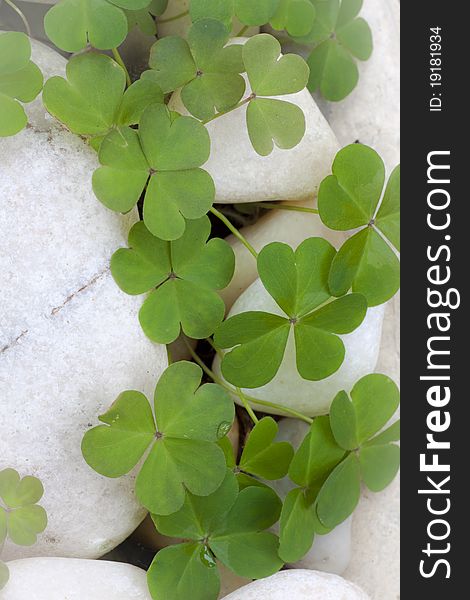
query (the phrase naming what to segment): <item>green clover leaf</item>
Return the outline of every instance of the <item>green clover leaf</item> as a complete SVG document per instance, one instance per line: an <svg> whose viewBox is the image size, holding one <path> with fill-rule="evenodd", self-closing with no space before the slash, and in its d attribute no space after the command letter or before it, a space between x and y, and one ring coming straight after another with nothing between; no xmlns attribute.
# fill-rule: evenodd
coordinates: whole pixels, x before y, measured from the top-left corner
<svg viewBox="0 0 470 600"><path fill-rule="evenodd" d="M125 91L126 81L124 70L111 58L101 54L88 53L70 58L66 68L67 79L56 76L49 79L44 86L43 97L44 103L48 111L62 122L73 132L80 135L104 137L113 127L137 124L144 110L151 104L163 101L163 94L157 83L149 78L136 81Z"/></svg>
<svg viewBox="0 0 470 600"><path fill-rule="evenodd" d="M234 15L234 0L191 0L190 7L190 15L193 23L202 19L214 19L223 23L230 33L232 26L232 19Z"/></svg>
<svg viewBox="0 0 470 600"><path fill-rule="evenodd" d="M277 96L299 92L304 89L308 80L309 69L305 62L300 56L292 54L281 56L281 48L279 42L272 36L265 34L258 34L249 39L243 47L243 59L250 84L253 92L247 108L247 128L253 146L257 153L263 156L270 155L275 145L283 149L290 149L297 145L303 137L305 132L305 117L302 110L297 105L281 100L268 97Z"/></svg>
<svg viewBox="0 0 470 600"><path fill-rule="evenodd" d="M271 26L277 30L286 30L289 35L293 37L301 37L309 35L312 31L316 16L316 10L314 4L309 0L281 0L277 11L270 20Z"/></svg>
<svg viewBox="0 0 470 600"><path fill-rule="evenodd" d="M243 472L257 476L269 480L280 479L286 475L294 453L292 446L287 442L276 442L274 441L278 432L278 424L270 417L264 417L255 426L252 430L247 440L240 459L239 468Z"/></svg>
<svg viewBox="0 0 470 600"><path fill-rule="evenodd" d="M5 587L9 580L9 571L8 567L4 562L0 560L0 591ZM0 515L0 522L2 517Z"/></svg>
<svg viewBox="0 0 470 600"><path fill-rule="evenodd" d="M21 131L27 125L27 116L20 102L28 103L35 99L41 90L43 83L43 76L38 67L30 60L31 54L31 47L29 39L25 34L17 32L6 32L0 34L0 137L12 136Z"/></svg>
<svg viewBox="0 0 470 600"><path fill-rule="evenodd" d="M183 117L169 111L164 105L155 104L148 107L142 115L138 132L134 129L123 127L111 131L104 139L100 147L99 158L101 165L93 174L93 188L96 196L107 207L120 212L127 212L135 205L145 188L144 211L144 220L147 227L153 234L165 240L176 240L183 234L186 226L186 219L197 219L205 215L212 205L215 194L214 184L209 174L199 167L208 160L210 149L210 140L206 128L192 117Z"/></svg>
<svg viewBox="0 0 470 600"><path fill-rule="evenodd" d="M327 527L335 527L351 514L358 502L361 477L368 488L372 491L381 491L394 479L399 467L399 447L392 443L399 438L399 425L395 424L374 438L394 414L399 404L399 392L395 383L383 374L372 374L364 377L357 382L351 391L351 401L345 391L341 391L335 398L331 406L330 419L331 429L338 445L350 452L344 461L334 469L324 484L317 498L317 514L321 522Z"/></svg>
<svg viewBox="0 0 470 600"><path fill-rule="evenodd" d="M187 222L186 229L181 238L172 242L167 242L153 236L142 222L135 223L129 234L129 249L122 248L116 251L111 260L111 272L119 287L127 293L135 295L151 291L141 308L139 315L141 326L148 337L157 342L167 344L177 339L181 329L190 338L202 339L211 335L223 319L225 311L224 303L215 291L227 286L233 275L235 264L234 253L228 243L221 239L214 238L207 242L211 228L209 218L205 216L199 219Z"/></svg>
<svg viewBox="0 0 470 600"><path fill-rule="evenodd" d="M206 384L199 387L203 371L193 363L182 361L173 364L163 373L156 386L154 401L155 420L148 399L137 391L127 391L121 394L109 410L98 419L105 424L89 430L82 439L82 453L88 464L97 472L108 477L119 477L131 471L147 452L145 460L136 479L136 495L143 506L156 514L170 514L181 509L185 499L185 490L200 496L211 494L220 486L226 471L224 453L216 442L225 434L234 417L234 407L227 393L217 384Z"/></svg>
<svg viewBox="0 0 470 600"><path fill-rule="evenodd" d="M162 15L166 11L168 4L168 0L153 0L149 5L137 10L131 9L123 9L128 22L128 27L129 33L135 26L147 36L156 36L157 30L155 19L154 17Z"/></svg>
<svg viewBox="0 0 470 600"><path fill-rule="evenodd" d="M349 517L359 502L361 479L372 492L380 491L390 484L398 471L400 450L395 443L399 438L399 421L377 435L393 415L399 404L399 392L393 381L381 374L371 374L360 379L354 386L349 396L345 391L339 392L332 403L329 417L317 417L293 458L289 470L289 477L297 486L287 496L283 506L280 522L280 557L287 562L295 562L303 557L311 546L315 534L325 534Z"/></svg>
<svg viewBox="0 0 470 600"><path fill-rule="evenodd" d="M310 68L310 78L308 84L309 89L313 92L319 89L321 93L328 101L339 101L345 98L357 85L359 74L354 58L364 61L370 57L373 48L371 31L366 21L357 16L362 8L362 0L328 0L315 3L316 11L316 17L311 31L302 41L316 44L307 61Z"/></svg>
<svg viewBox="0 0 470 600"><path fill-rule="evenodd" d="M344 345L338 334L349 333L359 326L365 317L367 307L365 298L359 294L351 294L330 302L331 296L328 287L328 275L335 253L334 248L323 238L309 238L300 244L295 252L286 244L272 243L263 248L258 257L258 272L263 285L286 316L281 316L259 311L246 312L231 317L216 330L215 343L220 348L234 348L224 356L221 367L224 377L235 386L247 388L259 387L271 381L276 374L282 362L289 334L293 330L295 341L297 369L303 379L318 380L328 377L340 367L344 359Z"/></svg>
<svg viewBox="0 0 470 600"><path fill-rule="evenodd" d="M265 530L277 521L281 506L280 500L270 488L249 487L239 491L237 480L232 472L226 471L225 479L217 491L203 498L188 493L180 511L168 516L152 515L158 531L167 535L182 537L190 542L161 550L156 556L148 572L149 589L155 600L165 600L170 597L174 600L186 600L189 596L195 600L216 600L219 590L219 576L216 564L216 558L238 575L249 578L260 578L269 576L279 570L282 564L277 554L278 538Z"/></svg>
<svg viewBox="0 0 470 600"><path fill-rule="evenodd" d="M43 532L47 525L47 517L45 509L37 504L43 496L44 491L41 483L36 477L26 476L22 480L15 469L8 468L0 471L0 548L7 536L17 545L30 546L36 543L37 535Z"/></svg>
<svg viewBox="0 0 470 600"><path fill-rule="evenodd" d="M172 36L158 40L152 47L149 64L155 71L157 78L164 92L170 92L182 86L181 98L188 111L200 120L210 119L216 112L227 110L239 102L245 90L245 82L240 73L244 71L241 46L237 45L226 46L229 39L229 32L223 23L214 19L201 19L193 24L188 34L188 41Z"/></svg>
<svg viewBox="0 0 470 600"><path fill-rule="evenodd" d="M287 562L295 562L299 560L305 555L312 545L315 533L326 533L319 525L318 518L315 511L314 502L319 492L329 475L345 456L345 451L337 443L332 433L328 416L323 416L315 419L305 437L294 456L289 469L289 477L298 487L290 491L283 504L280 522L280 557Z"/></svg>
<svg viewBox="0 0 470 600"><path fill-rule="evenodd" d="M242 23L249 26L254 26L263 25L269 22L278 9L281 0L258 0L254 3L253 0L235 0L235 14Z"/></svg>
<svg viewBox="0 0 470 600"><path fill-rule="evenodd" d="M44 19L45 32L50 40L59 48L68 52L77 52L85 48L89 44L95 48L103 50L117 47L124 41L128 32L128 23L126 15L123 9L138 10L149 4L149 0L115 0L111 1L105 0L62 0L50 8Z"/></svg>
<svg viewBox="0 0 470 600"><path fill-rule="evenodd" d="M374 150L361 144L352 144L339 151L334 161L332 169L333 174L324 179L319 188L318 204L321 220L332 229L344 231L364 227L344 243L333 261L329 278L329 283L332 294L339 297L351 289L355 292L363 294L367 299L369 307L384 303L394 295L399 288L400 266L394 248L399 250L400 190L400 170L398 166L391 174L380 205L385 177L385 169L382 159Z"/></svg>

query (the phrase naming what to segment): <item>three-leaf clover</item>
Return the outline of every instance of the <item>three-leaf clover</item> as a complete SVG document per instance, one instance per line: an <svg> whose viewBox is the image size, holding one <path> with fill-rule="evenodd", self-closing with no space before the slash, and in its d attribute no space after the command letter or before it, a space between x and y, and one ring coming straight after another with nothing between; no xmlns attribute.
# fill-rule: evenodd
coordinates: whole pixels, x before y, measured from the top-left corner
<svg viewBox="0 0 470 600"><path fill-rule="evenodd" d="M228 243L221 239L214 238L207 242L211 228L209 218L205 216L197 220L188 221L184 235L176 241L168 242L161 240L150 233L143 222L135 223L129 234L129 249L122 248L116 251L111 260L111 271L120 288L128 294L140 294L153 290L143 304L139 314L140 323L147 336L154 341L166 344L176 340L181 330L190 337L200 339L210 336L223 319L225 311L224 303L215 290L225 288L233 276L235 260L233 251Z"/></svg>
<svg viewBox="0 0 470 600"><path fill-rule="evenodd" d="M157 383L154 399L154 415L147 399L141 392L127 391L122 393L107 412L99 418L103 424L87 431L82 441L82 453L88 464L99 473L108 477L119 477L131 471L147 453L136 480L136 495L143 506L157 514L171 514L183 506L186 490L196 495L209 495L217 489L225 477L226 467L224 453L216 442L226 434L232 424L234 416L234 406L227 393L218 384L206 384L199 387L203 371L193 363L182 361L168 367Z"/></svg>
<svg viewBox="0 0 470 600"><path fill-rule="evenodd" d="M213 180L207 172L199 167L207 161L210 151L210 140L206 128L196 119L170 112L164 104L153 104L144 111L140 120L139 131L124 126L111 131L101 143L99 154L101 166L93 173L93 189L99 200L109 208L121 212L127 212L136 204L145 188L145 194L143 214L146 226L155 235L165 240L176 240L183 234L186 224L185 219L196 219L205 215L213 203L215 192Z"/></svg>
<svg viewBox="0 0 470 600"><path fill-rule="evenodd" d="M371 374L360 379L354 386L349 396L345 391L340 391L333 401L329 417L318 417L293 458L289 471L289 477L298 487L289 492L283 506L280 522L280 556L287 562L294 562L303 557L312 545L314 534L326 534L351 515L359 502L361 479L372 492L381 491L394 479L399 467L399 449L395 443L399 438L399 420L382 433L378 433L394 414L399 404L399 392L394 382L383 374Z"/></svg>
<svg viewBox="0 0 470 600"><path fill-rule="evenodd" d="M17 32L0 33L0 137L15 135L27 125L27 116L20 102L28 103L35 99L43 86L43 76L38 67L30 60L31 54L31 47L29 39L25 34Z"/></svg>
<svg viewBox="0 0 470 600"><path fill-rule="evenodd" d="M245 82L240 73L245 71L242 56L242 47L238 45L226 46L230 34L222 22L214 19L202 19L193 24L188 34L188 41L172 35L159 40L152 46L149 63L150 67L155 70L158 81L164 92L171 92L182 86L181 98L188 111L197 118L203 120L209 119L217 112L228 110L240 100L245 90Z"/></svg>
<svg viewBox="0 0 470 600"><path fill-rule="evenodd" d="M368 24L363 18L357 17L362 7L363 0L328 0L315 2L316 16L313 28L306 41L313 42L315 46L307 61L310 68L310 77L308 85L311 92L319 89L321 93L328 101L339 101L345 98L357 85L359 75L357 66L354 58L364 61L370 57L373 48L371 31Z"/></svg>
<svg viewBox="0 0 470 600"><path fill-rule="evenodd" d="M304 379L313 380L324 379L336 371L343 363L345 352L344 344L337 334L350 333L359 326L365 317L367 306L365 298L359 294L351 294L330 302L331 296L328 286L328 275L335 253L333 246L323 238L309 238L300 244L295 253L288 245L275 242L264 247L258 256L258 273L263 284L285 316L259 311L250 311L230 317L215 331L215 343L220 348L234 348L223 357L221 369L225 378L234 385L246 388L260 387L273 379L282 363L289 335L293 331L295 342L297 370Z"/></svg>
<svg viewBox="0 0 470 600"><path fill-rule="evenodd" d="M21 479L17 471L10 468L0 471L0 549L7 536L17 545L30 546L36 543L37 535L43 532L47 525L47 515L43 507L37 504L43 496L44 490L40 481L32 476L26 476Z"/></svg>
<svg viewBox="0 0 470 600"><path fill-rule="evenodd" d="M126 90L126 79L124 71L115 61L106 55L90 53L73 57L68 61L66 69L67 79L57 76L50 78L44 86L43 97L44 103L48 111L62 122L73 132L77 134L96 137L104 137L113 127L137 124L143 112L150 104L163 102L163 94L157 83L149 78L136 81Z"/></svg>
<svg viewBox="0 0 470 600"><path fill-rule="evenodd" d="M120 45L125 39L129 28L125 10L135 11L145 8L150 4L150 0L62 0L50 9L44 19L45 32L51 41L62 50L69 52L77 52L87 47L88 44L97 49L111 49Z"/></svg>
<svg viewBox="0 0 470 600"><path fill-rule="evenodd" d="M281 502L272 489L253 486L240 491L233 472L226 471L225 479L217 491L203 498L188 494L181 510L169 516L152 516L159 532L169 536L182 538L189 541L185 543L163 549L156 556L148 572L148 582L150 591L154 600L188 600L216 600L220 586L218 570L216 564L217 559L238 575L249 578L261 578L269 576L281 568L282 563L278 556L278 537L265 530L276 522L279 517Z"/></svg>
<svg viewBox="0 0 470 600"><path fill-rule="evenodd" d="M369 306L381 304L393 296L399 288L400 274L400 265L394 249L400 250L400 170L398 166L392 173L384 193L385 169L382 159L374 150L361 144L352 144L339 151L333 163L332 174L324 179L319 188L318 204L321 220L332 229L346 231L361 227L360 231L356 233L344 243L333 261L329 279L330 288L333 295L340 296L351 289L366 296Z"/></svg>
<svg viewBox="0 0 470 600"><path fill-rule="evenodd" d="M276 12L270 20L270 24L274 29L279 30L285 29L290 36L297 37L306 36L312 31L316 16L316 10L314 4L309 0L281 0L278 8Z"/></svg>
<svg viewBox="0 0 470 600"><path fill-rule="evenodd" d="M272 36L265 34L259 34L249 39L243 47L243 60L252 91L246 114L248 133L253 146L258 154L265 156L271 153L275 145L283 149L290 149L297 145L305 134L305 117L303 111L295 104L268 96L280 96L301 91L307 84L309 72L308 66L300 56L293 54L281 55L280 43Z"/></svg>

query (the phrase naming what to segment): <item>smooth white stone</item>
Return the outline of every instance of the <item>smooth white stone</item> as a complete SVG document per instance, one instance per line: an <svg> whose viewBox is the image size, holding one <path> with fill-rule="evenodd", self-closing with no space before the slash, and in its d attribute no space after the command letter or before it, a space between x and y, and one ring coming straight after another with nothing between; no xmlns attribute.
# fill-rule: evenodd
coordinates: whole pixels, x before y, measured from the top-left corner
<svg viewBox="0 0 470 600"><path fill-rule="evenodd" d="M333 133L309 92L305 89L298 93L276 97L279 99L294 103L303 110L306 120L306 132L300 143L291 150L283 150L275 147L270 155L265 157L258 155L253 148L246 127L246 105L239 108L210 122L207 126L211 139L211 151L209 159L204 167L211 175L214 180L216 189L216 203L244 203L279 200L304 201L313 198L321 182L331 171L331 165L339 146ZM179 92L175 92L170 101L170 108L182 113L188 114L181 100ZM248 38L234 38L231 43L245 43ZM245 97L252 93L248 83Z"/></svg>
<svg viewBox="0 0 470 600"><path fill-rule="evenodd" d="M282 571L270 577L256 581L226 596L224 600L335 600L369 600L367 595L355 585L336 575L310 570L296 569Z"/></svg>
<svg viewBox="0 0 470 600"><path fill-rule="evenodd" d="M6 587L0 594L0 600L151 600L147 585L145 571L132 565L116 562L101 561L65 558L31 558L9 562L10 579Z"/></svg>
<svg viewBox="0 0 470 600"><path fill-rule="evenodd" d="M141 299L121 293L108 271L110 256L118 247L126 245L127 231L137 217L136 210L124 217L106 209L94 196L91 187L91 174L98 164L96 154L78 137L66 131L51 118L47 118L38 100L27 108L30 119L29 127L14 137L0 139L0 190L3 206L0 217L0 279L2 311L0 319L0 395L3 405L0 427L0 468L13 467L23 476L29 474L39 477L46 489L41 503L48 513L49 524L36 545L26 548L6 543L4 559L43 555L95 557L105 554L128 536L146 515L134 497L134 475L111 480L98 475L84 462L80 447L83 434L111 404L120 392L127 389L141 390L151 397L156 381L167 364L165 347L151 343L142 332L137 317ZM33 42L33 59L49 74L64 72L65 60L38 42Z"/></svg>
<svg viewBox="0 0 470 600"><path fill-rule="evenodd" d="M293 333L290 333L284 357L278 372L271 382L261 387L245 391L251 396L287 406L309 416L315 416L327 413L334 397L341 389L349 390L359 378L374 371L378 356L384 312L384 305L368 309L364 322L352 333L340 336L345 344L345 359L338 371L322 381L307 381L298 374L295 361L295 349ZM236 301L229 313L228 317L247 311L264 311L282 315L283 313L262 285L261 280L257 279ZM274 414L284 414L282 411L254 404L254 409ZM216 355L212 369L221 377L220 360ZM240 399L235 395L235 402L241 403Z"/></svg>
<svg viewBox="0 0 470 600"><path fill-rule="evenodd" d="M269 213L262 217L254 224L240 229L243 235L258 252L267 244L275 241L286 243L294 249L305 239L316 236L322 237L330 241L336 248L340 247L345 238L344 233L328 229L322 222L317 214L278 209L272 209ZM249 285L254 282L257 277L257 269L256 262L251 254L243 244L231 234L227 239L235 254L236 262L234 275L230 283L220 294L226 305L229 310L234 302ZM316 202L312 199L304 202L287 202L284 204L316 209Z"/></svg>
<svg viewBox="0 0 470 600"><path fill-rule="evenodd" d="M351 559L351 529L352 517L350 517L326 535L316 535L312 547L302 559L291 565L295 568L309 569L323 571L340 575L344 573ZM297 450L309 429L308 424L297 419L286 418L279 421L278 441L287 441ZM269 483L283 499L295 486L288 476Z"/></svg>
<svg viewBox="0 0 470 600"><path fill-rule="evenodd" d="M166 22L160 22L181 14L189 10L190 0L169 0L168 6L166 10L157 21L158 37L160 38L172 35L176 35L185 38L192 24L190 16L186 15L173 21ZM236 35L244 26L237 18L233 18L233 23L232 34ZM249 27L244 34L248 37L259 32L259 27Z"/></svg>

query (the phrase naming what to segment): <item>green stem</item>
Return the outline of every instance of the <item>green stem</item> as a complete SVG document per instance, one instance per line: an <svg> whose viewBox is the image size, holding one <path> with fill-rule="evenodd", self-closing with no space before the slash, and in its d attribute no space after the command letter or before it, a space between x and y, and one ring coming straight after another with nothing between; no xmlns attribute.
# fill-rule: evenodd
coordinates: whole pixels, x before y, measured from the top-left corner
<svg viewBox="0 0 470 600"><path fill-rule="evenodd" d="M187 11L182 12L171 17L170 17L163 19L158 19L158 23L162 24L172 22L189 15L189 10L185 10Z"/></svg>
<svg viewBox="0 0 470 600"><path fill-rule="evenodd" d="M250 28L248 27L250 26L246 25L233 37L239 37L243 36L243 34Z"/></svg>
<svg viewBox="0 0 470 600"><path fill-rule="evenodd" d="M200 358L190 345L188 341L184 339L187 348L194 360L212 380L232 394L238 395L245 407L245 402L254 403L263 406L270 407L283 412L301 420L309 424L313 424L313 419L295 410L285 406L253 397L246 394L239 388L235 388L229 385L215 374Z"/></svg>
<svg viewBox="0 0 470 600"><path fill-rule="evenodd" d="M253 100L255 96L251 93L249 96L239 102L235 105L228 109L217 113L211 117L201 122L205 125L216 119L229 113L239 108Z"/></svg>
<svg viewBox="0 0 470 600"><path fill-rule="evenodd" d="M265 202L255 202L250 204L250 206L255 206L263 208L284 210L291 211L302 212L306 213L319 214L319 210L311 208L285 204Z"/></svg>
<svg viewBox="0 0 470 600"><path fill-rule="evenodd" d="M247 249L252 255L256 260L258 256L256 251L253 247L231 222L219 211L213 207L210 210L216 217L220 219L233 234Z"/></svg>
<svg viewBox="0 0 470 600"><path fill-rule="evenodd" d="M117 48L113 48L112 51L114 58L124 71L125 73L127 85L129 87L132 83L129 73L125 64Z"/></svg>
<svg viewBox="0 0 470 600"><path fill-rule="evenodd" d="M12 0L5 0L5 3L13 9L19 16L23 22L24 25L27 33L30 38L31 36L31 31L30 26L27 19L21 10L16 6Z"/></svg>
<svg viewBox="0 0 470 600"><path fill-rule="evenodd" d="M173 362L173 360L170 347L168 344L166 347L167 355L168 365L170 366Z"/></svg>
<svg viewBox="0 0 470 600"><path fill-rule="evenodd" d="M245 409L249 415L255 425L259 422L259 421L253 410L250 405L246 396L243 392L239 387L236 387L236 392L242 402Z"/></svg>

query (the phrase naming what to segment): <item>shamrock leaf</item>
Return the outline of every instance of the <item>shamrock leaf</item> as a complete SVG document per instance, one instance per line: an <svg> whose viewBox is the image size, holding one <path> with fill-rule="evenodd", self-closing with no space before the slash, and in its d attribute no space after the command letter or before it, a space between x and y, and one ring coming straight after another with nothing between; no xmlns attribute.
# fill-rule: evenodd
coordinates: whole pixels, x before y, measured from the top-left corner
<svg viewBox="0 0 470 600"><path fill-rule="evenodd" d="M333 174L324 179L319 188L318 204L321 220L332 229L345 231L363 227L344 243L333 261L329 278L330 289L335 296L342 296L352 287L352 291L362 293L367 299L369 306L374 306L385 302L395 294L399 287L399 261L395 254L394 247L399 251L400 187L400 171L398 166L392 173L380 204L385 177L385 168L382 160L374 150L361 144L352 144L339 151L334 161L332 169Z"/></svg>
<svg viewBox="0 0 470 600"><path fill-rule="evenodd" d="M0 548L7 536L17 545L30 546L36 542L38 534L43 532L47 525L47 516L45 510L36 503L42 498L44 491L41 482L35 477L27 476L22 479L14 469L8 468L0 471L0 508Z"/></svg>
<svg viewBox="0 0 470 600"><path fill-rule="evenodd" d="M7 566L4 562L0 560L0 591L5 587L9 580L9 570ZM0 515L0 521L2 517Z"/></svg>
<svg viewBox="0 0 470 600"><path fill-rule="evenodd" d="M191 0L190 7L190 15L193 23L202 19L214 19L223 23L230 33L232 26L232 19L234 15L234 0Z"/></svg>
<svg viewBox="0 0 470 600"><path fill-rule="evenodd" d="M281 0L277 11L270 20L270 24L274 29L279 30L285 29L290 36L295 37L307 36L312 30L315 21L316 13L315 7L310 0Z"/></svg>
<svg viewBox="0 0 470 600"><path fill-rule="evenodd" d="M303 41L313 42L315 46L307 61L310 68L310 77L308 85L311 92L319 90L326 99L332 101L339 101L345 98L354 88L357 84L359 75L357 66L354 58L364 61L370 57L372 50L372 35L366 20L357 17L362 7L362 0L328 0L316 3L316 17L311 31Z"/></svg>
<svg viewBox="0 0 470 600"><path fill-rule="evenodd" d="M128 31L131 32L136 27L143 33L148 36L156 36L157 32L156 22L150 11L150 7L136 11L130 10L124 10L128 24Z"/></svg>
<svg viewBox="0 0 470 600"><path fill-rule="evenodd" d="M281 48L279 42L272 36L265 34L259 34L249 39L243 47L243 59L252 91L252 98L248 104L247 111L247 126L250 139L254 148L258 154L265 156L271 153L275 145L283 149L290 149L297 145L301 140L305 132L305 118L303 112L297 105L282 100L265 97L284 95L301 91L305 86L308 80L308 66L300 56L292 54L281 56Z"/></svg>
<svg viewBox="0 0 470 600"><path fill-rule="evenodd" d="M209 218L205 216L197 220L189 221L182 237L172 242L167 242L153 236L142 222L135 223L129 234L130 249L118 249L111 259L111 271L120 288L128 294L140 294L153 290L142 306L139 316L143 330L149 338L160 343L170 343L177 338L181 330L191 338L202 339L211 335L223 319L225 311L224 303L215 291L227 286L233 275L235 263L234 253L228 243L216 237L207 242L211 228Z"/></svg>
<svg viewBox="0 0 470 600"><path fill-rule="evenodd" d="M344 449L352 451L342 463L335 468L324 484L317 498L317 513L320 520L326 527L334 527L348 517L354 509L358 501L361 477L371 491L381 491L394 479L399 467L399 447L392 443L398 439L398 426L394 424L383 433L373 437L392 417L399 405L399 392L394 382L383 374L372 374L364 377L357 382L351 391L351 401L344 390L336 396L331 406L330 419L331 428L337 443Z"/></svg>
<svg viewBox="0 0 470 600"><path fill-rule="evenodd" d="M152 103L163 102L163 95L157 83L149 79L135 81L126 91L126 80L124 71L112 58L101 54L89 53L73 57L68 61L66 69L67 79L56 76L49 79L44 86L43 99L47 110L76 134L91 136L105 136L113 127L137 124L145 108Z"/></svg>
<svg viewBox="0 0 470 600"><path fill-rule="evenodd" d="M210 119L217 111L226 111L240 100L245 90L245 82L240 73L244 71L241 45L226 46L229 39L229 32L222 22L214 19L202 19L193 24L188 34L188 42L173 35L160 39L152 47L149 63L150 67L156 71L157 79L164 92L170 92L182 86L181 97L184 104L190 113L202 120Z"/></svg>
<svg viewBox="0 0 470 600"><path fill-rule="evenodd" d="M225 480L215 492L203 498L188 493L180 511L168 516L152 515L159 533L184 538L190 542L161 550L156 556L148 572L149 589L155 600L165 600L170 597L174 600L186 600L189 596L195 600L216 600L219 590L219 576L216 564L216 559L240 576L250 578L266 577L279 570L282 564L277 554L278 538L265 530L276 522L279 516L281 504L273 490L265 487L249 487L239 492L237 481L232 472L226 471Z"/></svg>
<svg viewBox="0 0 470 600"><path fill-rule="evenodd" d="M234 385L247 388L259 387L271 381L276 374L282 362L289 335L293 331L295 341L297 370L304 379L319 380L328 377L340 367L344 359L344 345L338 334L350 333L361 324L367 309L365 298L359 294L351 294L330 302L331 296L328 287L328 275L335 253L334 248L323 238L310 238L301 243L295 252L286 244L272 243L263 248L258 257L258 272L263 285L276 302L284 316L258 311L242 313L229 318L215 332L215 343L220 348L234 348L223 357L221 368L224 377Z"/></svg>
<svg viewBox="0 0 470 600"><path fill-rule="evenodd" d="M42 87L43 77L38 67L30 60L31 54L31 47L29 39L25 34L17 32L0 33L0 137L11 136L22 130L27 125L27 116L20 102L28 103L35 99Z"/></svg>
<svg viewBox="0 0 470 600"><path fill-rule="evenodd" d="M202 375L201 369L193 363L182 361L173 364L163 373L156 386L154 401L155 420L149 403L144 395L135 391L128 391L121 394L109 410L99 418L104 424L89 430L82 440L82 453L88 464L99 473L108 477L119 477L131 471L147 451L148 452L136 480L136 495L143 506L158 514L169 514L180 509L184 502L186 489L196 495L208 495L217 489L224 478L226 469L224 453L215 442L226 433L227 428L233 422L234 412L233 404L225 391L216 384L205 384L199 388Z"/></svg>
<svg viewBox="0 0 470 600"><path fill-rule="evenodd" d="M208 160L210 149L210 140L207 131L203 125L191 117L180 116L170 112L163 104L153 104L146 109L142 115L138 132L134 129L123 127L111 131L104 139L100 147L99 158L101 165L93 174L93 189L99 200L109 208L121 212L127 212L135 205L145 188L144 211L144 223L153 234L165 240L177 240L184 232L186 224L185 219L197 219L206 214L213 202L215 194L214 184L209 174L199 167Z"/></svg>
<svg viewBox="0 0 470 600"><path fill-rule="evenodd" d="M254 3L253 0L235 0L235 14L242 23L246 25L253 26L263 25L269 22L271 18L275 13L279 6L281 0L258 0Z"/></svg>
<svg viewBox="0 0 470 600"><path fill-rule="evenodd" d="M274 442L278 431L278 424L270 417L264 417L255 426L252 430L249 436L242 453L239 465L239 470L268 480L279 479L286 475L294 453L292 446L287 442Z"/></svg>
<svg viewBox="0 0 470 600"><path fill-rule="evenodd" d="M315 533L326 533L319 530L317 517L314 502L322 486L332 471L345 456L345 452L336 442L332 433L328 417L324 416L315 419L305 437L294 456L289 469L289 477L298 487L290 491L283 504L280 522L280 557L287 562L295 562L301 559L308 551L312 545Z"/></svg>

